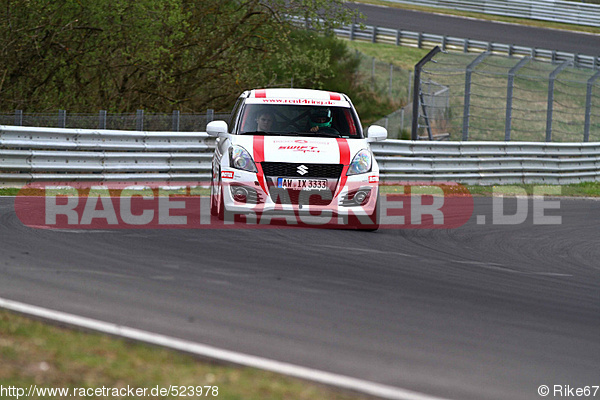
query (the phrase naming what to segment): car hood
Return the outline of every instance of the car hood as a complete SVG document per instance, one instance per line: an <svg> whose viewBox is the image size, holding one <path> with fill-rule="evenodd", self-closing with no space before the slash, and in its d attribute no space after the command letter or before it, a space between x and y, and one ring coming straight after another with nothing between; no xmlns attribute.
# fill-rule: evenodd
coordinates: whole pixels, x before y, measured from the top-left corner
<svg viewBox="0 0 600 400"><path fill-rule="evenodd" d="M300 163L350 164L355 154L362 149L368 148L368 142L364 139L322 138L303 137L269 136L236 135L231 137L232 144L244 147L252 156L255 162L277 162Z"/></svg>

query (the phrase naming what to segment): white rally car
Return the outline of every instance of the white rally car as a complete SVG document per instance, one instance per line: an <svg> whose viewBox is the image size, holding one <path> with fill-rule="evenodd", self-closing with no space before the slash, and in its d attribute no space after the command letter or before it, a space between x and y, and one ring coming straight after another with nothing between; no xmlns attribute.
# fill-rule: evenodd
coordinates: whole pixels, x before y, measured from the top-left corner
<svg viewBox="0 0 600 400"><path fill-rule="evenodd" d="M388 136L385 128L373 125L364 133L357 113L350 99L343 93L304 89L258 89L244 92L239 98L232 112L230 121L212 121L207 126L207 134L218 137L212 164L211 199L211 213L220 219L231 220L235 214L246 214L258 218L280 214L296 216L302 223L307 215L323 217L360 229L373 230L379 228L379 169L370 147L370 142L385 140Z"/></svg>

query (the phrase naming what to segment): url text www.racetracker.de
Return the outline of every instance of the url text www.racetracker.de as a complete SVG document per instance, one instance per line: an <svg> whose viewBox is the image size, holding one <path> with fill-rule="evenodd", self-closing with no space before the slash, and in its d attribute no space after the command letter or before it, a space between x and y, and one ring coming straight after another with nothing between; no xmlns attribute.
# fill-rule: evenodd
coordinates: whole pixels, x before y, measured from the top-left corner
<svg viewBox="0 0 600 400"><path fill-rule="evenodd" d="M14 398L15 399L31 397L38 398L42 398L47 397L51 398L86 397L104 397L125 398L129 397L133 398L146 397L216 397L220 394L218 386L179 386L171 385L167 387L156 386L149 388L143 388L127 386L125 387L114 387L76 388L39 387L35 384L28 387L6 386L0 385L0 397L4 399Z"/></svg>
<svg viewBox="0 0 600 400"><path fill-rule="evenodd" d="M345 203L329 204L333 194L327 190L312 190L300 191L291 202L286 191L272 192L267 203L264 197L238 200L242 202L254 201L253 206L241 213L231 212L219 219L213 209L215 200L208 195L208 183L156 182L146 183L116 182L46 182L27 185L21 189L15 200L15 212L25 226L43 229L248 229L309 227L347 229L349 220L355 221L352 228L377 224L378 229L452 229L461 227L470 221L478 225L515 225L529 223L536 225L558 225L562 223L560 212L561 187L549 186L534 187L529 195L522 187L501 186L493 188L491 199L476 208L474 197L465 186L455 183L388 183L380 188L377 222L359 207L346 207Z"/></svg>

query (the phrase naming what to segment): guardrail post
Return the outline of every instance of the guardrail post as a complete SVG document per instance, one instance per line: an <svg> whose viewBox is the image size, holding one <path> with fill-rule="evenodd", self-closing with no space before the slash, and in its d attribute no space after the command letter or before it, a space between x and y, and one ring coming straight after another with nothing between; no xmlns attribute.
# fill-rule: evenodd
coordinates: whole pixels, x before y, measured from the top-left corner
<svg viewBox="0 0 600 400"><path fill-rule="evenodd" d="M511 139L512 110L513 93L514 83L514 79L517 71L530 61L532 57L525 57L518 62L514 67L510 69L508 77L507 92L506 118L505 123L505 141L510 141Z"/></svg>
<svg viewBox="0 0 600 400"><path fill-rule="evenodd" d="M212 122L214 118L214 110L212 109L207 109L206 120L207 123Z"/></svg>
<svg viewBox="0 0 600 400"><path fill-rule="evenodd" d="M481 54L473 61L468 65L466 69L465 84L464 105L463 116L463 139L464 141L468 140L469 130L469 118L470 108L471 86L471 79L472 73L476 66L482 62L490 53L486 52Z"/></svg>
<svg viewBox="0 0 600 400"><path fill-rule="evenodd" d="M463 44L463 53L468 53L469 46L470 42L470 39L466 38L468 39L464 39Z"/></svg>
<svg viewBox="0 0 600 400"><path fill-rule="evenodd" d="M428 54L415 65L414 75L413 96L413 116L411 134L411 140L418 140L418 129L419 109L419 105L421 89L420 76L421 78L421 71L424 65L432 59L435 55L441 51L440 46L435 46Z"/></svg>
<svg viewBox="0 0 600 400"><path fill-rule="evenodd" d="M58 127L61 128L66 128L66 110L59 110L58 117Z"/></svg>
<svg viewBox="0 0 600 400"><path fill-rule="evenodd" d="M372 43L376 43L377 41L377 32L378 28L377 26L373 26L372 41Z"/></svg>
<svg viewBox="0 0 600 400"><path fill-rule="evenodd" d="M179 110L175 110L173 111L172 124L172 130L176 132L178 132L180 128L180 112Z"/></svg>
<svg viewBox="0 0 600 400"><path fill-rule="evenodd" d="M15 118L14 122L15 126L22 126L23 124L23 111L21 110L15 110Z"/></svg>
<svg viewBox="0 0 600 400"><path fill-rule="evenodd" d="M600 71L598 71L589 79L587 83L586 104L585 118L584 133L584 143L589 141L590 124L591 114L592 92L594 83L600 76Z"/></svg>
<svg viewBox="0 0 600 400"><path fill-rule="evenodd" d="M402 34L400 29L397 29L396 34L396 46L400 46L401 42L401 36Z"/></svg>
<svg viewBox="0 0 600 400"><path fill-rule="evenodd" d="M107 111L105 110L100 110L99 115L99 123L98 128L101 129L106 129L107 123Z"/></svg>
<svg viewBox="0 0 600 400"><path fill-rule="evenodd" d="M417 46L420 50L422 48L423 34L424 33L420 32L418 34Z"/></svg>
<svg viewBox="0 0 600 400"><path fill-rule="evenodd" d="M572 61L565 61L560 65L549 75L548 94L547 110L546 137L546 142L552 142L552 124L553 112L554 90L554 83L557 76L561 71L572 63Z"/></svg>
<svg viewBox="0 0 600 400"><path fill-rule="evenodd" d="M139 131L143 131L144 129L144 120L143 122L144 116L144 111L142 110L137 110L136 115L136 130Z"/></svg>
<svg viewBox="0 0 600 400"><path fill-rule="evenodd" d="M355 36L355 25L353 22L350 26L349 39L351 41L353 41Z"/></svg>

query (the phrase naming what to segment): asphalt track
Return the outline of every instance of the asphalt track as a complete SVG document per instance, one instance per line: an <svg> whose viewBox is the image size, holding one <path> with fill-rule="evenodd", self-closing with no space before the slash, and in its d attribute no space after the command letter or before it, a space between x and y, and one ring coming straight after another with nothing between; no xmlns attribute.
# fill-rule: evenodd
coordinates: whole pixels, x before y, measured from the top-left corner
<svg viewBox="0 0 600 400"><path fill-rule="evenodd" d="M368 25L374 25L382 27L471 39L551 50L555 50L592 56L600 56L600 35L594 35L560 30L528 27L524 25L500 23L438 14L434 14L388 7L374 6L356 3L349 3L348 7L357 8L367 17L362 21Z"/></svg>
<svg viewBox="0 0 600 400"><path fill-rule="evenodd" d="M600 290L599 201L560 199L544 211L548 225L534 224L534 207L531 199L520 215L528 215L522 223L498 225L499 221L509 222L517 207L517 199L503 199L501 214L490 198L475 198L474 212L466 224L456 229L382 229L374 233L325 229L234 229L57 231L25 227L15 215L13 198L0 198L0 297L231 350L450 399L539 399L538 386L569 385L576 388L600 384Z"/></svg>

